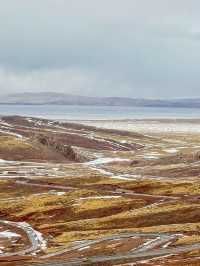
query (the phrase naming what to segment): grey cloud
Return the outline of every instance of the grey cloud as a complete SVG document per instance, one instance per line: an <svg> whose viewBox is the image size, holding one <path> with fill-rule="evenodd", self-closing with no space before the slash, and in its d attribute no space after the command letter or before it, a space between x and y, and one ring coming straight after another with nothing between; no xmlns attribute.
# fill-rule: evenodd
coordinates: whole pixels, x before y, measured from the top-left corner
<svg viewBox="0 0 200 266"><path fill-rule="evenodd" d="M0 85L1 93L9 91L59 91L71 93L90 95L111 95L139 97L163 97L200 96L198 67L200 62L199 47L200 17L199 19L200 2L193 0L168 0L164 1L156 0L128 0L124 1L88 0L81 1L63 0L36 0L32 1L22 0L0 0L1 7L0 12Z"/></svg>

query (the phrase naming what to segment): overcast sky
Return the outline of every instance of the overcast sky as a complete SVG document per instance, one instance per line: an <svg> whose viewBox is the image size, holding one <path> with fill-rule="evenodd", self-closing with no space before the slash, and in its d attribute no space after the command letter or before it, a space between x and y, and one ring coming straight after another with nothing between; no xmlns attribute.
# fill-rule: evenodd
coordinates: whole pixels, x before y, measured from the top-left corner
<svg viewBox="0 0 200 266"><path fill-rule="evenodd" d="M74 94L98 96L117 96L162 98L185 97L200 97L200 0L194 0L51 0L0 0L0 93L52 91Z"/></svg>

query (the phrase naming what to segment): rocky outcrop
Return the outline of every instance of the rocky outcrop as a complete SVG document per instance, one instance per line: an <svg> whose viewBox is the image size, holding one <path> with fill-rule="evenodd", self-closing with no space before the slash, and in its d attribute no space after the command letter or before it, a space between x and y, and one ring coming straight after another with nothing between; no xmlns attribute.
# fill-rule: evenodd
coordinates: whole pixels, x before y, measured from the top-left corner
<svg viewBox="0 0 200 266"><path fill-rule="evenodd" d="M58 140L54 137L45 135L41 135L37 136L37 141L41 144L53 150L62 155L67 159L71 161L74 161L79 162L84 161L84 158L76 153L70 145L65 145Z"/></svg>

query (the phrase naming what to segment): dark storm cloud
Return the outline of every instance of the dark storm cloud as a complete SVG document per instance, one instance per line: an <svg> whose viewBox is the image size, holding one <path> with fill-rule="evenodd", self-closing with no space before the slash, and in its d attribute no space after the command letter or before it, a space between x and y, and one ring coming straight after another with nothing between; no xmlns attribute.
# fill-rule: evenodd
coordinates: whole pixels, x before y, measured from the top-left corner
<svg viewBox="0 0 200 266"><path fill-rule="evenodd" d="M29 91L59 91L71 93L90 95L117 95L137 97L186 97L200 96L199 64L200 60L200 20L199 15L200 1L168 0L163 1L157 0L127 0L123 1L89 0L39 0L30 1L24 0L0 0L1 5L0 14L0 87L2 93Z"/></svg>

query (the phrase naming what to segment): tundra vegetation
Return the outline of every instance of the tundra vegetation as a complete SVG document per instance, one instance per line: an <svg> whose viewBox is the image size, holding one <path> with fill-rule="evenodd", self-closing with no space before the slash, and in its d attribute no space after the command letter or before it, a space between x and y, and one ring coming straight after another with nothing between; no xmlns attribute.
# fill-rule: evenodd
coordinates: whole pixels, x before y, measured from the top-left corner
<svg viewBox="0 0 200 266"><path fill-rule="evenodd" d="M0 266L19 265L104 265L164 265L183 266L190 265L195 266L200 265L200 135L194 132L188 133L179 132L147 134L118 130L105 129L73 123L62 122L26 117L2 117L0 121L0 250Z"/></svg>

